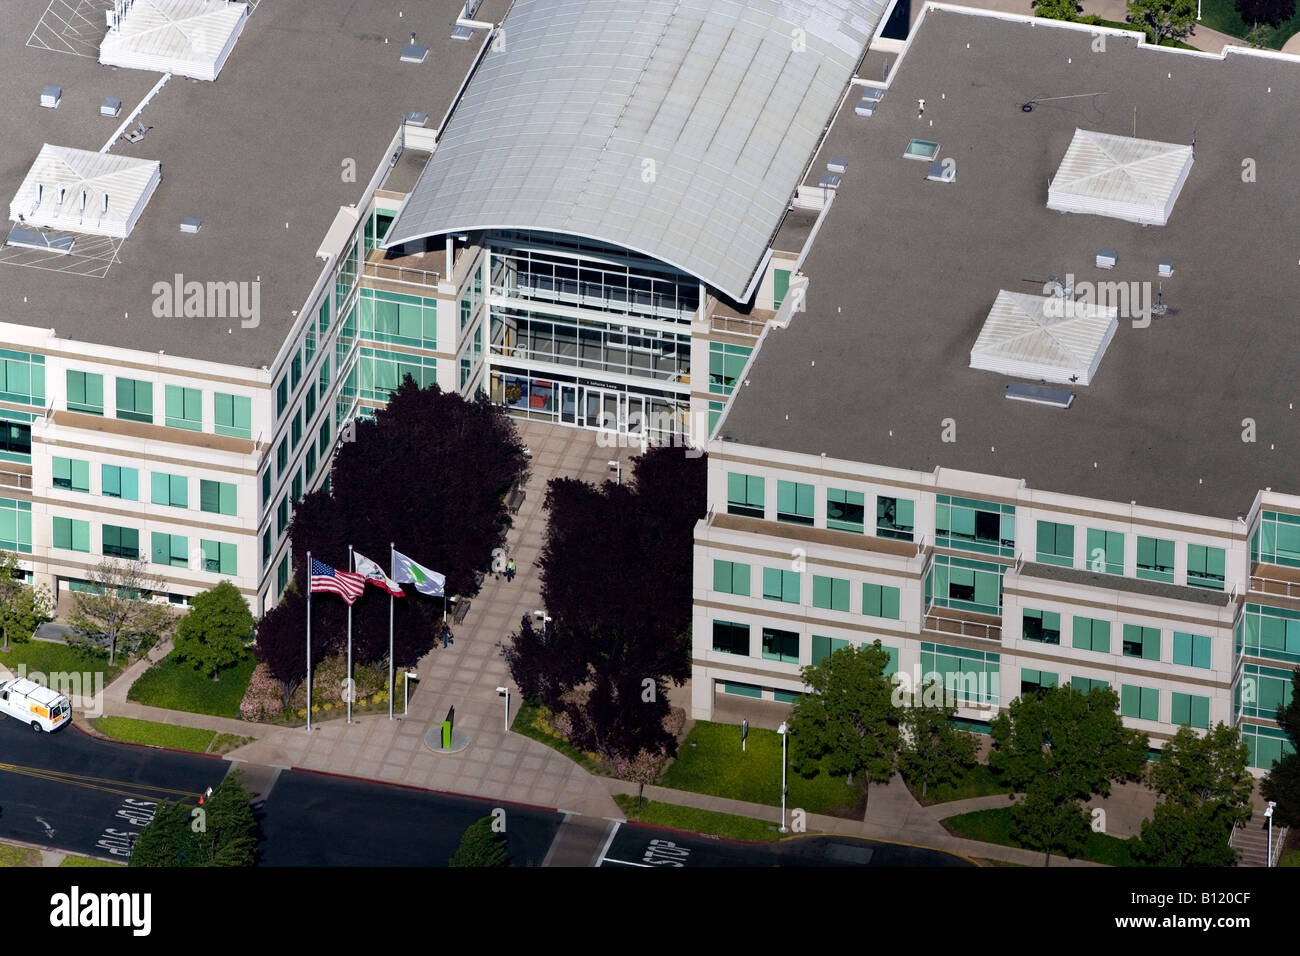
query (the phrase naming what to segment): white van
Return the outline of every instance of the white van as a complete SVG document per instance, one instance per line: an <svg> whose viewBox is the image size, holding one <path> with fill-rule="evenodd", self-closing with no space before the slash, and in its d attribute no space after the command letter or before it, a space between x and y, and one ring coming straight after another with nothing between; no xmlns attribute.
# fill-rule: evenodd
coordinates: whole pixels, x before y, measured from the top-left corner
<svg viewBox="0 0 1300 956"><path fill-rule="evenodd" d="M29 724L35 732L52 732L70 722L70 703L67 697L25 678L19 678L0 681L0 716L7 716Z"/></svg>

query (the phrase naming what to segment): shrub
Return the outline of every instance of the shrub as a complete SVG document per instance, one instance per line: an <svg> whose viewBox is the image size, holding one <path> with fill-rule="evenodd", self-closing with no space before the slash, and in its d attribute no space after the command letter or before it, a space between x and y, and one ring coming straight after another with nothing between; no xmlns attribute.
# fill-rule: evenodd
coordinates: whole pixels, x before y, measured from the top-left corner
<svg viewBox="0 0 1300 956"><path fill-rule="evenodd" d="M279 717L283 711L283 704L280 691L280 683L271 676L268 664L258 663L254 669L239 709L241 720L266 721Z"/></svg>

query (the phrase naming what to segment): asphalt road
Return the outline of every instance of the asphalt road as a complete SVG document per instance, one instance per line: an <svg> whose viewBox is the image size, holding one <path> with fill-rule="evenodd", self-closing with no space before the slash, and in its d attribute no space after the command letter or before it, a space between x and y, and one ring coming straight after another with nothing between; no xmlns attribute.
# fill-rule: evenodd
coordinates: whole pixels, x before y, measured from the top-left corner
<svg viewBox="0 0 1300 956"><path fill-rule="evenodd" d="M562 816L552 811L298 771L248 767L250 788L268 795L254 806L263 834L260 862L267 866L443 866L455 852L465 829L477 819L496 814L502 821L513 863L518 866L541 866L560 828ZM13 720L0 720L0 837L81 854L126 860L131 842L165 799L196 803L198 794L221 781L232 765L226 760L103 741L70 727L53 734L37 734ZM761 845L748 845L629 824L594 822L604 829L594 834L601 866L638 867L967 866L969 862L939 851L843 837L808 837Z"/></svg>
<svg viewBox="0 0 1300 956"><path fill-rule="evenodd" d="M761 845L742 844L628 824L618 827L599 865L605 867L926 867L974 866L971 862L941 851L843 836L807 836Z"/></svg>
<svg viewBox="0 0 1300 956"><path fill-rule="evenodd" d="M270 866L444 866L457 849L465 829L482 817L495 814L502 824L512 862L517 866L540 866L560 825L562 816L551 811L295 771L281 772L261 811L264 839L261 862Z"/></svg>
<svg viewBox="0 0 1300 956"><path fill-rule="evenodd" d="M150 819L160 800L196 800L199 793L223 779L229 764L219 759L142 748L99 740L69 726L53 734L38 733L12 719L0 719L0 837L94 856L127 859L131 840Z"/></svg>

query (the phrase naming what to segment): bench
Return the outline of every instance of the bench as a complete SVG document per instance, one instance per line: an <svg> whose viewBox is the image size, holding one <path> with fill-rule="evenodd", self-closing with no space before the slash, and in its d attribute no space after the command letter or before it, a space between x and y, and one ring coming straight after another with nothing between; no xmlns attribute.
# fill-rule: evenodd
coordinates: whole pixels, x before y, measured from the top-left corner
<svg viewBox="0 0 1300 956"><path fill-rule="evenodd" d="M450 614L450 617L453 623L460 625L466 616L470 607L471 601L467 599L461 599L456 601Z"/></svg>
<svg viewBox="0 0 1300 956"><path fill-rule="evenodd" d="M526 492L521 488L516 488L507 496L507 506L508 512L512 515L517 515L526 498Z"/></svg>

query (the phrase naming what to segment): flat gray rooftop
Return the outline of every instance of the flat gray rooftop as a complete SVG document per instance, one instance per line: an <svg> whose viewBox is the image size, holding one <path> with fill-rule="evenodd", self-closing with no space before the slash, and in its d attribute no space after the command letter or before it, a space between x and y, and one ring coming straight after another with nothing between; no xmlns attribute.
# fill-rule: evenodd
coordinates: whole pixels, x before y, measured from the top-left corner
<svg viewBox="0 0 1300 956"><path fill-rule="evenodd" d="M407 111L426 111L434 128L443 117L486 35L479 30L468 43L449 39L461 0L267 0L253 13L216 83L172 77L139 117L149 131L140 143L115 142L111 153L161 161L163 181L102 279L52 270L68 263L48 260L46 270L0 261L0 321L55 329L59 337L256 367L271 364L325 263L314 255L341 205L357 203ZM100 66L95 58L26 44L50 0L6 0L4 37L0 47L0 200L5 210L43 143L98 151L162 74ZM260 281L260 325L244 330L237 319L159 319L152 316L153 285L179 274L187 281ZM95 50L84 34L105 29L102 0L84 0L83 40L67 47ZM412 30L431 51L422 65L402 64L399 55ZM39 107L41 88L60 85L63 99L56 111ZM100 102L107 96L124 101L119 118L100 117ZM178 223L188 216L203 220L199 234L181 234ZM479 15L501 17L507 0L489 0ZM355 161L355 180L344 180L344 161Z"/></svg>
<svg viewBox="0 0 1300 956"><path fill-rule="evenodd" d="M1224 517L1247 511L1260 488L1300 494L1300 342L1294 332L1300 298L1300 187L1291 132L1300 108L1300 63L1237 54L1224 60L1139 48L1130 40L1107 36L1104 52L1093 52L1089 33L930 10L873 117L857 117L850 94L812 170L814 182L828 155L846 158L849 170L806 263L808 308L786 330L772 329L719 434L726 440L922 471L941 466L1024 479L1034 488ZM969 369L970 352L999 289L1039 294L1048 275L1072 273L1081 281L1158 282L1157 263L1172 258L1176 272L1162 282L1169 313L1142 329L1123 319L1090 387L1076 387L1069 410L1005 400L1006 375ZM1196 146L1194 166L1165 228L1047 210L1047 185L1077 128L1133 136ZM957 165L953 183L926 182L928 163L901 158L911 137L934 141ZM1095 254L1105 246L1119 251L1116 270L1095 269ZM1024 113L1026 100L1096 92L1106 95L1045 101ZM1256 422L1258 442L1241 440L1246 417ZM943 421L956 422L956 443L942 442ZM1242 181L1245 161L1255 169L1255 182Z"/></svg>

